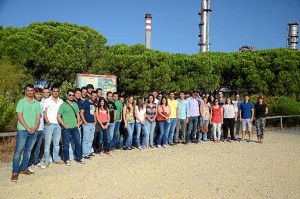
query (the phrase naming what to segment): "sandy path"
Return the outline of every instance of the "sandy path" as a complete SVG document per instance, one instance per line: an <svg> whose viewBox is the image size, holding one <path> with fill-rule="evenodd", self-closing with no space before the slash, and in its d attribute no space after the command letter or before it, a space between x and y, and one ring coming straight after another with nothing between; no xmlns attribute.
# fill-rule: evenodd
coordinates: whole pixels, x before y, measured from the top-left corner
<svg viewBox="0 0 300 199"><path fill-rule="evenodd" d="M265 144L247 143L224 143L216 144L212 142L201 144L179 145L165 149L160 149L124 151L115 151L113 157L103 156L97 156L83 165L74 162L70 168L64 165L52 165L46 170L36 169L36 174L31 176L20 175L18 184L10 182L11 170L11 165L2 165L0 179L1 199L12 198L300 198L300 132L296 134L290 133L285 134L272 132L267 134Z"/></svg>

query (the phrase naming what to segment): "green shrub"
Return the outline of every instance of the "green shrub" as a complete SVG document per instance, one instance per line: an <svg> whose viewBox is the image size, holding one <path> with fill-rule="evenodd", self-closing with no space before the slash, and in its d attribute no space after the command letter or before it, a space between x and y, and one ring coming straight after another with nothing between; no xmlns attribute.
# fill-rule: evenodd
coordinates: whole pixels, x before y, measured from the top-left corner
<svg viewBox="0 0 300 199"><path fill-rule="evenodd" d="M70 89L75 90L76 86L77 88L76 82L72 82L64 81L62 85L60 87L60 92L59 97L65 101L67 98L67 90Z"/></svg>
<svg viewBox="0 0 300 199"><path fill-rule="evenodd" d="M0 132L15 130L17 120L15 112L15 103L11 102L7 97L3 96L0 95Z"/></svg>

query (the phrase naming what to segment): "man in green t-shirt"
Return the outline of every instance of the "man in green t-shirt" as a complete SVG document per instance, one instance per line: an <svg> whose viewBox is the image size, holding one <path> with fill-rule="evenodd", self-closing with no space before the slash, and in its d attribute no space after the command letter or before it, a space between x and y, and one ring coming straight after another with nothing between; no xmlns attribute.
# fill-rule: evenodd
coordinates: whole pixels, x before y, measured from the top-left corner
<svg viewBox="0 0 300 199"><path fill-rule="evenodd" d="M114 133L112 141L112 148L117 148L118 146L123 146L123 143L121 143L119 145L120 136L120 124L122 120L122 113L123 105L121 101L120 102L118 94L119 93L115 92L113 94L113 102L114 102L117 109L116 110L116 115L115 126Z"/></svg>
<svg viewBox="0 0 300 199"><path fill-rule="evenodd" d="M82 164L86 164L85 163L82 159L82 153L81 148L80 135L78 129L79 124L80 126L80 121L79 108L76 102L74 102L74 98L75 92L72 90L68 90L67 93L67 101L60 105L58 112L57 117L58 122L62 125L62 131L63 153L63 159L64 163L68 166L71 166L69 158L69 153L70 135L73 138L75 146L75 153L76 161Z"/></svg>
<svg viewBox="0 0 300 199"><path fill-rule="evenodd" d="M42 112L40 107L40 103L34 99L34 87L31 83L25 86L25 98L19 100L16 109L18 121L17 126L18 131L17 134L17 139L15 151L13 158L13 164L11 181L16 182L18 181L18 173L28 175L33 174L33 172L29 171L28 168L29 161L32 149L36 141L37 137L36 131L39 126L41 114ZM22 164L21 165L21 172L20 167L21 154L24 149Z"/></svg>

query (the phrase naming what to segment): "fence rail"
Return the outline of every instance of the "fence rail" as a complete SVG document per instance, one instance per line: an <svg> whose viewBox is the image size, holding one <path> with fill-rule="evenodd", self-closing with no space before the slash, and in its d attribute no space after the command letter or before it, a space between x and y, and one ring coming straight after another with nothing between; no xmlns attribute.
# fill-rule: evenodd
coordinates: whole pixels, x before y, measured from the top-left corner
<svg viewBox="0 0 300 199"><path fill-rule="evenodd" d="M282 132L283 129L283 118L287 118L300 117L300 115L290 115L286 116L274 116L266 117L266 119L280 119L280 128ZM14 136L18 133L16 132L5 132L1 133L0 131L0 137L9 137Z"/></svg>

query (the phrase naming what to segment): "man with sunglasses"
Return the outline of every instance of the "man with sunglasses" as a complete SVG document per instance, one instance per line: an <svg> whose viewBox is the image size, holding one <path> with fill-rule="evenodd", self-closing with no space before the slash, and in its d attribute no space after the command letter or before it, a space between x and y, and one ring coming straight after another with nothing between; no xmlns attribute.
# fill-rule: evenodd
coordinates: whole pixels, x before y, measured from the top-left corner
<svg viewBox="0 0 300 199"><path fill-rule="evenodd" d="M75 92L72 90L68 90L67 93L67 101L62 104L59 108L58 112L57 117L58 122L62 125L62 131L63 153L63 159L64 163L68 166L72 166L71 165L69 158L69 151L70 137L71 135L75 145L75 160L81 164L85 164L85 163L82 159L82 155L80 137L78 129L78 127L80 124L79 108L76 102L74 102L74 98Z"/></svg>

